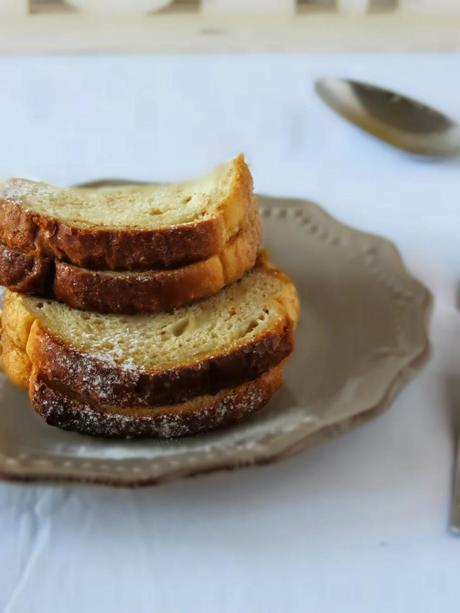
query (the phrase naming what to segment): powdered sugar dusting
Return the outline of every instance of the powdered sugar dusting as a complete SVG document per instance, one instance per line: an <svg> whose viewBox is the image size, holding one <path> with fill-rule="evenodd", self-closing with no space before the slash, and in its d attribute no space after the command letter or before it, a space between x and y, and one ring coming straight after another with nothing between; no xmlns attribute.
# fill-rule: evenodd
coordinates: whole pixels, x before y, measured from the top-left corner
<svg viewBox="0 0 460 613"><path fill-rule="evenodd" d="M150 315L102 315L92 312L82 312L50 300L39 300L22 296L18 298L27 310L33 313L46 328L69 345L98 356L104 361L112 360L120 366L133 365L150 370L161 370L186 363L197 363L207 356L227 352L246 343L250 343L286 317L286 309L277 302L278 297L293 291L291 284L262 268L251 272L238 282L225 288L218 294L196 304L179 309L172 313L160 313L154 317Z"/></svg>
<svg viewBox="0 0 460 613"><path fill-rule="evenodd" d="M16 178L18 179L11 179L3 183L0 192L1 197L17 204L24 205L24 199L35 196L41 198L52 197L55 190L56 189L42 182L36 182L24 179ZM22 207L27 210L26 206Z"/></svg>
<svg viewBox="0 0 460 613"><path fill-rule="evenodd" d="M33 386L32 403L36 411L42 415L49 424L65 429L98 436L125 438L156 437L166 439L176 438L234 423L264 406L281 382L277 371L272 382L270 374L261 376L260 379L233 389L220 392L214 396L207 396L188 403L185 411L181 405L148 410L145 409L137 414L126 414L121 410L115 413L111 410L96 408L83 399L73 399L54 389L39 379L35 381Z"/></svg>
<svg viewBox="0 0 460 613"><path fill-rule="evenodd" d="M3 184L1 192L2 197L12 203L20 205L23 209L49 217L55 217L76 227L105 226L115 228L134 228L155 229L191 223L215 217L219 207L231 191L235 177L242 161L234 160L218 167L209 174L194 181L172 184L130 185L96 188L62 188L39 182L18 178L8 180Z"/></svg>

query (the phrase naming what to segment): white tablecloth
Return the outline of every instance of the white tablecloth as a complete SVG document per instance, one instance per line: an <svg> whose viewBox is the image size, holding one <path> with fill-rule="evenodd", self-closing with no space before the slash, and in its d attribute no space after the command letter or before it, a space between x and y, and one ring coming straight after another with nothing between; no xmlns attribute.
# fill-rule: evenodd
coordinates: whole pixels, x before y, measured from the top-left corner
<svg viewBox="0 0 460 613"><path fill-rule="evenodd" d="M348 75L389 85L420 97L460 117L460 56L256 56L201 56L0 58L0 95L1 175L20 175L64 184L104 176L173 180L195 175L243 150L252 166L257 191L311 198L350 224L388 236L398 244L410 269L433 290L436 301L432 324L433 357L427 367L399 396L392 409L371 423L311 451L270 467L215 475L140 491L0 484L0 610L9 613L133 612L138 613L276 613L331 612L416 613L448 612L459 610L460 541L447 532L453 457L452 409L460 410L460 314L455 307L460 271L460 160L432 163L407 158L354 130L326 109L311 91L314 78L321 75Z"/></svg>

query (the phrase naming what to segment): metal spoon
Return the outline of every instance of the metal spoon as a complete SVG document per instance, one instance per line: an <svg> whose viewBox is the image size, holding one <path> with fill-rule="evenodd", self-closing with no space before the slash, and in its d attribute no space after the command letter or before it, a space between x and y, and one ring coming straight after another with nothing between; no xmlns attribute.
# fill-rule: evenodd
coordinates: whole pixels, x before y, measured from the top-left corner
<svg viewBox="0 0 460 613"><path fill-rule="evenodd" d="M359 127L393 146L418 155L433 157L447 157L460 155L460 125L442 113L415 100L394 92L361 82L342 79L320 79L315 84L315 89L324 102L339 114Z"/></svg>

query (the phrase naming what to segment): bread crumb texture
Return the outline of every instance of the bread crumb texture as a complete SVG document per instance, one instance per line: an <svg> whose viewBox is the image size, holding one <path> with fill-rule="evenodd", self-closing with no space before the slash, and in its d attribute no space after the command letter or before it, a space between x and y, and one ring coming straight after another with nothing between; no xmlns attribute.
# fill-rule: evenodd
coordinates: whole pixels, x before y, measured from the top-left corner
<svg viewBox="0 0 460 613"><path fill-rule="evenodd" d="M140 229L157 229L209 219L217 215L227 196L239 181L241 172L249 172L242 155L233 160L216 168L213 172L196 180L173 184L157 185L135 185L112 188L64 188L20 178L14 178L4 182L0 190L0 199L20 205L26 211L43 215L49 218L56 218L72 226L83 228L100 227Z"/></svg>

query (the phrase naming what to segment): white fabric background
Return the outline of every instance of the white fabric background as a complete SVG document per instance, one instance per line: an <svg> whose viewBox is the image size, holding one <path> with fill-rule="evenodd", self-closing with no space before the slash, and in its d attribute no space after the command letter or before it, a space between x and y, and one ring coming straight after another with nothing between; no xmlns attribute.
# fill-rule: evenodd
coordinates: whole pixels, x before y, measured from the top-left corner
<svg viewBox="0 0 460 613"><path fill-rule="evenodd" d="M380 144L341 122L312 93L313 78L322 75L351 75L396 87L437 105L460 118L460 56L277 56L6 57L0 58L0 175L23 175L63 184L105 176L172 180L194 175L242 150L248 155L258 191L311 198L348 223L388 236L398 244L410 269L434 291L436 302L432 325L433 357L422 373L403 391L390 411L366 426L275 466L212 476L141 491L114 491L97 488L0 485L0 610L6 613L119 612L199 613L358 612L426 613L458 610L460 541L447 532L453 452L452 409L460 410L460 314L455 308L460 269L460 160L431 163L411 159Z"/></svg>

